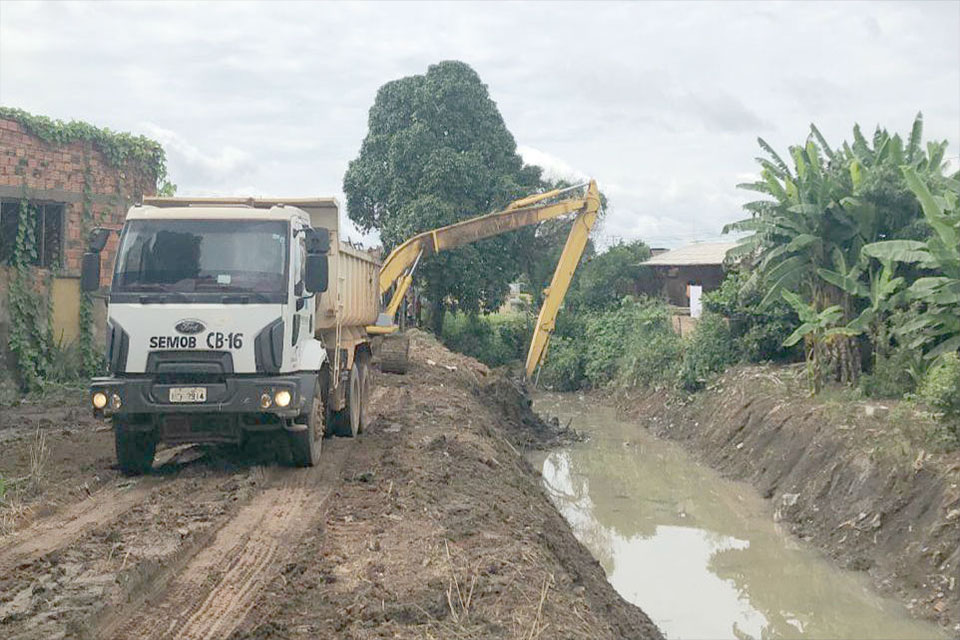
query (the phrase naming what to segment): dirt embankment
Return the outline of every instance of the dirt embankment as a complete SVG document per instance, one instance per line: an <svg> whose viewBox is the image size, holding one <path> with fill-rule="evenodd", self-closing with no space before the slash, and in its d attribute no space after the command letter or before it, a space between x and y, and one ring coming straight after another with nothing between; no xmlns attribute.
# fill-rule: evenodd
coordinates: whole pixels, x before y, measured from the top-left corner
<svg viewBox="0 0 960 640"><path fill-rule="evenodd" d="M807 397L798 370L769 367L733 369L707 390L686 400L660 392L629 395L617 400L625 413L661 436L681 441L704 461L732 478L749 481L772 503L775 518L801 538L820 546L844 567L869 572L881 591L901 597L915 614L954 628L960 619L960 452L934 453L924 450L927 423L910 409L893 404Z"/></svg>
<svg viewBox="0 0 960 640"><path fill-rule="evenodd" d="M661 638L647 616L614 593L601 568L575 538L541 490L538 478L520 454L520 449L571 436L536 420L516 386L470 359L450 353L426 336L414 335L412 370L405 376L377 374L371 425L359 439L325 439L322 466L310 471L277 466L279 452L266 445L243 452L191 449L166 450L151 475L130 480L113 470L112 433L80 412L61 407L22 407L4 412L0 472L6 477L27 477L36 455L38 426L47 452L43 468L17 492L19 517L7 520L11 529L0 540L0 638L489 638Z"/></svg>

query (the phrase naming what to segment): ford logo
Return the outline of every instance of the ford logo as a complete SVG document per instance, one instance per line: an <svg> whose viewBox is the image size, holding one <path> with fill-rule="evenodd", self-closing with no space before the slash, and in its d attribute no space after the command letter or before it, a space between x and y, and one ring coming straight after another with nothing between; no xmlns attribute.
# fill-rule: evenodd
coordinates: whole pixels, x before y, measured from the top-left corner
<svg viewBox="0 0 960 640"><path fill-rule="evenodd" d="M194 319L184 319L175 324L176 331L182 334L191 335L197 334L205 330L206 326L202 321Z"/></svg>

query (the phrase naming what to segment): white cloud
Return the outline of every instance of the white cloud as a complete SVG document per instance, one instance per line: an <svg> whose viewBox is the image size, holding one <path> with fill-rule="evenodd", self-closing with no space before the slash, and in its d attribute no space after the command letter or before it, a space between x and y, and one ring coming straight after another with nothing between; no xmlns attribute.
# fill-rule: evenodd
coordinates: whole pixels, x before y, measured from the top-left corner
<svg viewBox="0 0 960 640"><path fill-rule="evenodd" d="M547 152L525 145L518 145L517 150L526 164L537 165L544 170L544 177L551 180L565 180L571 182L578 182L586 180L590 177L583 171L574 167L562 159Z"/></svg>
<svg viewBox="0 0 960 640"><path fill-rule="evenodd" d="M926 138L950 140L947 156L957 157L960 116L960 8L958 3L552 3L194 3L2 3L0 7L0 103L59 118L78 119L161 138L167 148L171 178L184 193L258 193L276 195L341 195L343 173L366 133L367 114L379 85L445 59L461 59L473 65L491 91L524 157L557 177L595 177L611 201L602 234L669 246L717 236L725 223L743 216L739 206L750 197L734 186L756 172L757 134L781 151L805 138L811 121L835 144L848 137L855 120L871 131L875 123L906 132L916 111L924 110Z"/></svg>
<svg viewBox="0 0 960 640"><path fill-rule="evenodd" d="M191 195L210 195L202 192L219 192L226 195L251 194L252 186L242 181L254 174L256 163L251 153L230 145L224 146L214 153L205 152L179 134L151 123L145 123L144 128L148 135L163 145L167 156L168 173L172 176L189 176L190 182L184 186L191 190Z"/></svg>

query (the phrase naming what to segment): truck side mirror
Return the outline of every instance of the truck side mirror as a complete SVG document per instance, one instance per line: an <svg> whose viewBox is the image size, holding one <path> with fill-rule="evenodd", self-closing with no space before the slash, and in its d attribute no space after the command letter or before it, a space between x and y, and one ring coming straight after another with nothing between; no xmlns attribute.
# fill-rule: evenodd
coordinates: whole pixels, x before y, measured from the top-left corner
<svg viewBox="0 0 960 640"><path fill-rule="evenodd" d="M98 227L90 230L87 241L87 251L98 253L102 251L105 247L110 234L112 230L104 228Z"/></svg>
<svg viewBox="0 0 960 640"><path fill-rule="evenodd" d="M305 280L304 284L307 291L314 294L325 292L328 287L328 276L329 272L328 255L330 248L330 239L329 230L322 228L307 228L305 238L307 252L305 268Z"/></svg>
<svg viewBox="0 0 960 640"><path fill-rule="evenodd" d="M329 253L330 247L330 239L329 230L324 228L307 228L305 231L305 239L306 249L308 254L325 254Z"/></svg>
<svg viewBox="0 0 960 640"><path fill-rule="evenodd" d="M307 291L315 294L325 292L328 287L328 256L325 254L308 254L306 258L305 280L304 284Z"/></svg>
<svg viewBox="0 0 960 640"><path fill-rule="evenodd" d="M101 276L100 269L100 260L101 254L98 252L85 252L82 257L81 274L81 291L86 292L97 291L100 287L100 280Z"/></svg>

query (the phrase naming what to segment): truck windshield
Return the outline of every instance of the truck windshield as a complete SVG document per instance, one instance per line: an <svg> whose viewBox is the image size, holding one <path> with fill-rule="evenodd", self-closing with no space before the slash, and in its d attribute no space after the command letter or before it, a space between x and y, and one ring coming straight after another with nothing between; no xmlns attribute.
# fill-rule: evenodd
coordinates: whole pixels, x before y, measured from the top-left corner
<svg viewBox="0 0 960 640"><path fill-rule="evenodd" d="M122 292L243 293L286 294L287 223L279 221L206 220L134 220L127 223L118 255L112 290Z"/></svg>

